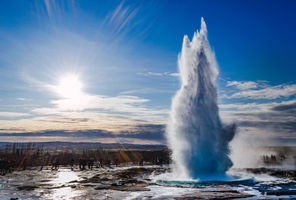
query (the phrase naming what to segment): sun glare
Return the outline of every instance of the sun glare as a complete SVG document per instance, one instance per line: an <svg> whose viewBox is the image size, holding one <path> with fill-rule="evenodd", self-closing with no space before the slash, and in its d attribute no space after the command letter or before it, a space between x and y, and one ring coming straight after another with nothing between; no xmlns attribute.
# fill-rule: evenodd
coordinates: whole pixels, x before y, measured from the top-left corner
<svg viewBox="0 0 296 200"><path fill-rule="evenodd" d="M64 98L71 99L75 99L80 97L81 95L82 97L82 84L79 79L77 75L76 75L70 74L72 75L68 75L61 78L56 88L57 93L58 93Z"/></svg>

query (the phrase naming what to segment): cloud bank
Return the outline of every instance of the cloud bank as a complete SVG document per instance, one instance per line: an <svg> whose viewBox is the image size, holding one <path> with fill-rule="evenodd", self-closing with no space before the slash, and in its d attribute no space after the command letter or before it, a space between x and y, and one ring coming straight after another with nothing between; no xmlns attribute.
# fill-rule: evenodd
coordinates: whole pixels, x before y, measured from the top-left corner
<svg viewBox="0 0 296 200"><path fill-rule="evenodd" d="M226 87L227 86L234 86L236 87L240 90L226 97L229 98L236 98L240 99L244 98L249 99L278 99L282 97L286 97L287 98L296 95L296 84L282 84L273 86L269 85L264 81L259 82L249 81L232 81L227 83Z"/></svg>

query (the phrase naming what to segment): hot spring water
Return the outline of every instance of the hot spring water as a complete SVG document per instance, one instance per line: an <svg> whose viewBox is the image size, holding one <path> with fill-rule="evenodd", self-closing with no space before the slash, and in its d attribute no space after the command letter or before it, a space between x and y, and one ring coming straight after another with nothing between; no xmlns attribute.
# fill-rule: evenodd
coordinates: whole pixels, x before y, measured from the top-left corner
<svg viewBox="0 0 296 200"><path fill-rule="evenodd" d="M173 176L177 179L220 179L224 176L226 171L232 166L232 162L229 157L229 143L235 135L235 129L234 125L226 126L221 123L217 102L217 92L216 79L218 75L218 70L214 52L211 49L207 37L207 30L205 22L202 17L200 31L195 32L192 41L189 40L188 36L184 35L182 50L178 58L178 65L180 76L181 87L176 93L172 101L170 119L166 130L166 134L169 147L172 151L173 169Z"/></svg>

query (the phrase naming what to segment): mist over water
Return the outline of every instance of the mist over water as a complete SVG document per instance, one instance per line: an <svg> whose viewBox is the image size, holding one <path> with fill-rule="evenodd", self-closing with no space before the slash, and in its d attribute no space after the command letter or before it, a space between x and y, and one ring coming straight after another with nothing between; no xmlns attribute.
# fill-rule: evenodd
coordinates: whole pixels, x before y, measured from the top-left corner
<svg viewBox="0 0 296 200"><path fill-rule="evenodd" d="M202 17L200 31L195 32L191 42L187 35L184 36L182 50L178 57L178 64L180 76L181 87L176 93L172 101L170 119L167 126L166 133L169 146L172 150L173 168L173 175L175 178L212 179L217 179L224 176L226 171L232 166L232 162L229 157L229 142L233 139L235 132L235 125L224 126L220 120L217 102L217 92L216 79L219 73L215 56L210 47L207 37L207 27Z"/></svg>

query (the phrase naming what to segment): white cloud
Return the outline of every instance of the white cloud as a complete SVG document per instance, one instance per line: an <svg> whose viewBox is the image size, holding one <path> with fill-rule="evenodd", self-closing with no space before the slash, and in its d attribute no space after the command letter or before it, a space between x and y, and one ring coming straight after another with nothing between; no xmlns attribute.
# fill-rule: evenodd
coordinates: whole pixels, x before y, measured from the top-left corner
<svg viewBox="0 0 296 200"><path fill-rule="evenodd" d="M90 95L86 94L81 96L77 99L62 99L54 100L50 102L54 107L47 107L34 109L31 111L38 113L46 114L48 111L53 110L53 113L57 111L61 112L66 111L83 111L93 109L98 109L102 111L108 112L129 113L135 113L133 114L144 112L149 112L150 110L143 105L151 100L140 98L136 96L132 96L122 95L113 97L109 96L99 95ZM48 112L48 114L52 114L52 112Z"/></svg>
<svg viewBox="0 0 296 200"><path fill-rule="evenodd" d="M165 109L146 105L151 100L146 98L141 98L137 96L127 95L134 92L129 92L115 96L90 94L80 90L79 95L77 95L66 97L62 95L58 95L54 86L57 86L46 83L43 83L39 86L49 91L55 95L55 99L48 102L48 106L36 106L30 110L30 118L15 119L11 120L7 116L3 114L4 119L0 119L0 133L1 129L5 132L14 132L16 128L20 130L19 132L25 132L48 130L77 130L98 129L116 132L117 131L131 130L136 126L140 124L164 124L169 111ZM16 115L13 116L26 116L24 115Z"/></svg>
<svg viewBox="0 0 296 200"><path fill-rule="evenodd" d="M240 104L242 103L237 104L233 103L234 104L220 104L219 107L220 109L225 110L231 109L240 110L245 110L250 111L248 110L265 111L269 110L272 108L276 106L288 105L291 104L296 103L296 100L290 100L286 101L277 102L263 103L255 103L257 102L250 103Z"/></svg>
<svg viewBox="0 0 296 200"><path fill-rule="evenodd" d="M58 123L62 128L60 129L69 129L69 125L73 120L78 119L79 123L74 124L70 124L71 125L70 129L97 129L108 130L112 129L112 131L117 130L128 130L138 124L147 123L154 124L165 123L166 117L169 111L164 109L146 107L145 103L149 102L149 100L133 96L122 95L113 97L109 96L85 94L83 100L81 97L77 102L70 99L62 99L51 101L52 107L44 107L33 109L32 112L42 116L43 127L49 127L48 123L53 125Z"/></svg>
<svg viewBox="0 0 296 200"><path fill-rule="evenodd" d="M151 72L147 72L147 75L156 76L161 76L165 75L165 73L161 73Z"/></svg>
<svg viewBox="0 0 296 200"><path fill-rule="evenodd" d="M170 76L177 77L181 75L178 73L171 73Z"/></svg>
<svg viewBox="0 0 296 200"><path fill-rule="evenodd" d="M245 90L249 89L256 88L258 87L258 83L254 81L227 81L227 85L225 86L236 86L237 88L241 90Z"/></svg>
<svg viewBox="0 0 296 200"><path fill-rule="evenodd" d="M156 88L139 88L141 89L137 89L125 91L121 92L120 95L124 95L139 94L151 94L160 93L162 94L167 93L171 93L169 94L176 92L173 90L158 89Z"/></svg>
<svg viewBox="0 0 296 200"><path fill-rule="evenodd" d="M25 98L18 97L20 98L15 98L20 101L25 101Z"/></svg>
<svg viewBox="0 0 296 200"><path fill-rule="evenodd" d="M9 117L7 118L20 117L29 116L29 114L25 113L11 112L0 112L0 117Z"/></svg>
<svg viewBox="0 0 296 200"><path fill-rule="evenodd" d="M296 99L278 102L260 103L256 102L244 104L223 104L219 106L220 108L221 119L226 123L235 122L238 126L238 134L244 137L244 142L249 143L255 143L260 146L278 144L283 144L294 143L291 141L296 141L296 137L294 135L296 128L296 118L295 113L296 103Z"/></svg>
<svg viewBox="0 0 296 200"><path fill-rule="evenodd" d="M125 114L119 114L106 112L106 113L94 110L80 111L60 111L55 108L44 108L40 110L40 116L34 116L30 118L24 118L12 120L8 119L2 120L0 118L0 133L12 133L35 132L41 131L60 130L67 130L71 131L78 130L100 130L109 131L114 133L127 132L133 132L137 126L142 125L152 124L156 125L165 123L165 117L161 117L158 115L159 113L154 114L153 111L144 113L142 115L134 115L133 113Z"/></svg>
<svg viewBox="0 0 296 200"><path fill-rule="evenodd" d="M179 76L179 73L173 72L148 72L142 73L144 72L139 72L138 74L146 76L150 76L163 77L175 77Z"/></svg>
<svg viewBox="0 0 296 200"><path fill-rule="evenodd" d="M272 86L266 86L265 88L259 89L244 90L239 92L237 92L229 96L226 97L228 98L238 98L257 99L277 99L283 97L289 97L296 94L296 84L289 84L291 85L284 84L280 84L282 85Z"/></svg>
<svg viewBox="0 0 296 200"><path fill-rule="evenodd" d="M31 101L31 99L23 98L24 97L20 97L16 98L16 100L21 101Z"/></svg>

